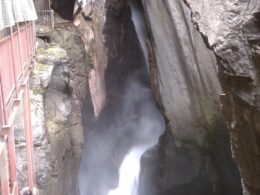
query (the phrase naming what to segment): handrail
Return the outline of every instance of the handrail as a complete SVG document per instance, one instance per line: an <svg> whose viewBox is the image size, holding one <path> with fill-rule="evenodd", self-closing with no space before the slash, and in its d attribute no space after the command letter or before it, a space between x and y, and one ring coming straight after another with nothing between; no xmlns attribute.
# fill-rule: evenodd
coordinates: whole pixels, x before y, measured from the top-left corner
<svg viewBox="0 0 260 195"><path fill-rule="evenodd" d="M52 32L54 28L54 13L52 9L47 9L45 10L36 10L38 16L38 20L36 21L36 25L40 26L40 28L38 28L37 34L45 34L45 33L47 34Z"/></svg>
<svg viewBox="0 0 260 195"><path fill-rule="evenodd" d="M9 40L11 39L11 35L7 35L9 36L5 36L4 38L0 39L0 46L3 42L4 43ZM24 30L25 28L25 26L23 26L20 28L19 26L20 32ZM14 36L18 34L18 31L16 31L14 32L13 33Z"/></svg>
<svg viewBox="0 0 260 195"><path fill-rule="evenodd" d="M13 125L15 116L18 110L19 106L23 105L24 109L25 136L26 138L26 151L28 182L29 189L32 193L35 186L35 180L33 158L33 152L32 135L30 109L29 80L30 68L32 65L33 56L35 51L35 28L33 22L25 22L25 25L20 28L17 25L17 31L13 32L10 26L10 35L5 37L0 40L0 53L1 57L0 82L0 140L6 138L2 145L0 144L0 160L3 164L0 163L0 174L4 177L0 178L2 195L13 195L18 195L18 187L16 169L16 162L14 130Z"/></svg>

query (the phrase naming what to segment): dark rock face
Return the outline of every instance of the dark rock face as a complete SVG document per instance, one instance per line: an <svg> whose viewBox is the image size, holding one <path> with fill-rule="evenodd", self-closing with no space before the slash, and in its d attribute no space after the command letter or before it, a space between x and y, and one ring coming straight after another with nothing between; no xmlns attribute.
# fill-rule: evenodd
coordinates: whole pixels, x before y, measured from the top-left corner
<svg viewBox="0 0 260 195"><path fill-rule="evenodd" d="M155 195L179 194L194 195L204 194L227 195L236 195L242 193L239 175L235 165L232 160L230 151L228 131L225 126L220 109L219 96L222 92L217 75L217 63L214 54L208 49L199 33L193 25L191 21L191 14L188 7L181 1L143 1L144 8L149 25L151 34L152 46L156 60L157 75L159 82L157 82L157 90L160 104L165 114L168 124L166 133L161 139L157 147L147 152L142 161L142 166L140 194Z"/></svg>
<svg viewBox="0 0 260 195"><path fill-rule="evenodd" d="M70 20L72 21L73 19L73 14L75 2L75 0L51 0L51 8L60 15L63 19Z"/></svg>
<svg viewBox="0 0 260 195"><path fill-rule="evenodd" d="M259 155L260 148L259 135L259 109L260 103L259 98L260 94L259 87L259 44L260 36L259 22L260 2L256 0L244 1L242 0L221 2L223 1L202 1L198 2L186 0L193 13L193 19L197 24L202 34L207 38L209 46L213 49L218 59L219 71L219 76L225 95L221 97L223 110L228 123L231 135L232 153L239 167L243 183L244 193L252 195L260 194L260 169L259 164L260 160Z"/></svg>

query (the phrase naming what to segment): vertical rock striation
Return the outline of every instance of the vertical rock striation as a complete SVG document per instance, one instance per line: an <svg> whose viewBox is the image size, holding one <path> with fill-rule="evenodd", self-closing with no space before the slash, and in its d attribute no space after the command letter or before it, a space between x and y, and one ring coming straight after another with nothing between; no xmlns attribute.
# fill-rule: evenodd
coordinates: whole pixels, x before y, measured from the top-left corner
<svg viewBox="0 0 260 195"><path fill-rule="evenodd" d="M88 77L87 71L89 64L88 56L84 49L84 45L81 38L80 34L71 23L67 23L67 26L59 26L51 38L51 43L46 43L38 40L38 44L36 60L36 64L34 68L30 79L32 91L32 120L35 152L36 176L37 186L41 194L46 194L55 195L60 194L67 195L76 194L76 185L78 172L82 153L83 141L83 125L82 114L84 110L84 106L89 104L85 97L90 95L87 81Z"/></svg>
<svg viewBox="0 0 260 195"><path fill-rule="evenodd" d="M158 146L146 154L143 159L140 194L178 194L190 194L194 195L205 194L221 194L236 195L241 194L239 176L230 155L228 132L224 124L221 112L219 108L219 96L222 92L217 75L217 62L214 53L208 49L201 36L191 21L191 13L188 7L181 1L148 1L142 0L151 35L151 47L154 54L158 81L153 81L159 101L168 123L166 133L162 137Z"/></svg>
<svg viewBox="0 0 260 195"><path fill-rule="evenodd" d="M77 8L79 12L76 11L74 20L74 24L81 34L82 39L84 43L85 50L90 56L90 61L91 66L88 70L88 81L90 89L92 104L93 102L94 112L96 117L99 115L103 107L104 107L106 94L105 93L105 85L104 78L106 66L107 58L106 50L104 46L104 41L103 28L106 20L105 13L105 0L98 0L92 1L88 0L86 1L81 1L80 5Z"/></svg>
<svg viewBox="0 0 260 195"><path fill-rule="evenodd" d="M232 153L239 167L244 186L244 194L256 195L260 193L260 129L259 123L260 109L259 56L260 32L259 18L260 8L260 2L256 0L245 1L241 0L231 1L223 1L219 0L215 1L194 1L186 0L192 11L192 16L193 20L198 26L200 31L207 40L208 44L214 51L218 59L219 71L219 77L225 94L221 98L224 113L231 133Z"/></svg>

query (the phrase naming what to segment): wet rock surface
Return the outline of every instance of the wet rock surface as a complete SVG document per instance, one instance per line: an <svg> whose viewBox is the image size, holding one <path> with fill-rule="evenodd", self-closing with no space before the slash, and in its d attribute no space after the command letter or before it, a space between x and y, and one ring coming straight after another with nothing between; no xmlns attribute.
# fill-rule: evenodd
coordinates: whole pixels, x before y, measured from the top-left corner
<svg viewBox="0 0 260 195"><path fill-rule="evenodd" d="M85 98L89 91L87 80L87 69L89 65L88 55L84 51L84 46L79 32L71 25L57 29L51 39L51 43L55 45L59 44L61 50L56 56L60 56L59 63L53 68L52 77L45 94L44 105L46 121L46 126L48 130L48 137L50 142L52 153L51 152L52 174L51 189L49 186L49 194L76 194L77 186L77 177L82 153L83 141L83 128L82 111L86 103ZM64 59L62 54L66 54Z"/></svg>
<svg viewBox="0 0 260 195"><path fill-rule="evenodd" d="M190 9L181 1L143 1L143 4L151 35L151 46L154 52L158 82L154 85L159 97L159 101L168 124L166 133L161 139L157 147L149 151L143 156L142 163L140 194L211 194L235 194L233 195L242 194L239 175L235 165L232 160L230 151L228 131L224 124L224 122L220 108L219 96L222 92L217 74L217 62L213 52L209 50L200 34L192 23Z"/></svg>
<svg viewBox="0 0 260 195"><path fill-rule="evenodd" d="M84 47L85 51L89 54L90 60L90 66L88 70L88 80L90 92L90 98L93 104L94 113L96 117L99 115L103 107L104 107L106 94L105 93L105 83L104 78L107 60L107 56L106 51L104 44L105 41L103 33L103 29L106 18L105 15L105 0L98 0L92 1L86 0L88 1L82 1L78 9L80 11L75 13L74 24L80 33L84 43Z"/></svg>
<svg viewBox="0 0 260 195"><path fill-rule="evenodd" d="M232 161L229 149L229 138L219 108L218 94L222 93L217 76L216 60L213 53L209 51L202 38L190 21L190 13L188 8L183 9L184 4L178 3L147 2L147 12L151 25L150 59L156 61L157 68L153 66L152 77L159 80L152 80L153 88L157 91L155 95L169 122L167 137L162 138L157 150L152 150L148 158L143 158L144 173L149 172L153 174L143 179L148 182L148 178L157 178L149 183L154 185L155 189L142 193L165 194L174 192L181 194L199 194L203 193L210 194L241 194L239 177ZM101 86L105 84L105 93L102 88L91 95L95 113L99 113L100 105L104 105L99 117L100 121L105 120L108 127L113 123L113 116L109 110L118 106L121 100L120 91L126 81L125 74L132 72L130 68L119 66L125 62L123 56L128 55L128 42L126 38L131 31L124 22L128 23L126 1L106 1L107 14L105 14L104 5L101 1L87 2L84 10L85 18L76 16L74 23L79 29L85 40L85 48L91 50L94 54L92 58L94 74L98 76L94 86ZM125 152L118 154L116 167L107 165L103 167L104 175L108 169L114 170L118 169L121 154ZM90 132L92 139L87 141L90 146L92 142L98 141L99 133ZM118 176L116 174L108 173L113 175L110 179L111 183L107 186L117 185L114 182ZM87 179L91 185L102 183L100 179ZM99 94L105 94L106 103L103 104ZM101 177L101 170L95 172L95 178ZM90 187L87 192L93 193L98 192ZM90 125L87 129L98 129L103 127L94 127ZM133 57L129 62L134 63L137 57ZM104 52L103 40L105 40L106 52ZM100 192L106 191L104 185ZM114 153L107 148L107 153ZM106 160L112 158L105 155ZM88 155L92 155L91 148ZM131 38L132 43L133 45L135 40ZM108 119L106 113L110 113ZM108 136L104 131L104 137ZM216 136L217 131L221 132ZM175 25L178 30L174 30ZM143 182L143 186L148 184ZM225 186L233 186L228 188Z"/></svg>
<svg viewBox="0 0 260 195"><path fill-rule="evenodd" d="M151 84L157 101L167 123L167 128L158 145L146 153L142 159L142 170L140 180L140 194L145 195L202 195L237 195L242 194L239 174L231 157L229 140L231 140L232 153L239 167L243 179L244 195L259 195L259 160L260 143L259 138L259 95L260 29L259 4L257 0L246 1L242 0L233 1L211 0L193 1L189 0L163 1L156 0L148 1L142 0L150 34L146 41L150 52L151 72ZM119 95L124 87L128 83L127 76L132 73L142 78L148 75L137 75L138 64L142 61L135 33L130 18L131 14L126 5L126 1L112 0L88 0L77 3L75 9L78 14L74 15L74 24L78 31L73 31L77 36L59 31L55 41L60 42L64 39L68 42L73 37L82 38L84 44L79 47L69 47L70 55L72 50L79 49L90 54L87 59L90 66L74 66L75 77L67 77L68 73L66 67L73 67L72 63L64 62L65 67L48 67L53 70L54 81L48 91L52 94L47 107L50 112L49 119L54 119L57 115L57 120L49 126L55 136L51 138L62 144L56 148L65 146L64 159L71 158L71 146L76 154L81 153L80 147L83 141L78 139L81 135L78 130L81 116L79 109L83 110L83 120L87 145L98 147L85 149L91 159L92 155L95 159L88 168L95 177L87 178L85 184L89 193L100 195L112 187L116 187L118 178L117 170L124 155L131 144L132 138L127 143L119 142L116 146L112 140L116 140L113 134L113 122L123 113L114 111L124 97ZM58 138L64 130L56 125L73 124L76 120L77 126L69 127L73 132L65 128L69 133L62 137ZM42 74L35 82L45 87L50 80L49 76ZM220 93L222 106L231 134L230 138L220 110ZM67 182L54 181L62 184L56 193L68 191L69 185L62 189ZM104 142L115 147L122 146L118 152L114 152L113 148L104 147ZM105 162L101 170L92 169L91 165L101 164ZM71 168L69 163L54 173L56 179L57 173L63 169ZM72 18L71 9L64 17ZM99 157L94 151L107 154ZM58 159L62 158L58 148L57 153ZM53 1L60 10L59 1ZM60 161L56 161L54 167L60 165ZM77 55L76 59L82 59L82 55ZM57 104L63 105L56 111ZM97 125L97 118L103 125ZM37 102L43 101L39 95ZM100 185L107 180L106 186ZM97 129L109 129L101 132ZM102 176L103 174L111 176L108 178ZM83 107L82 101L86 103Z"/></svg>
<svg viewBox="0 0 260 195"><path fill-rule="evenodd" d="M156 107L152 102L153 100L152 94L148 87L148 76L144 59L131 18L130 8L126 6L126 1L115 1L111 0L106 2L106 20L103 27L104 44L101 48L106 48L106 55L101 58L106 59L104 69L104 76L105 102L103 108L92 125L86 125L87 131L86 131L84 155L81 163L81 170L79 176L79 185L81 194L98 195L106 195L112 189L117 188L119 177L118 169L125 156L132 147L139 142L142 143L142 139L146 139L140 133L138 138L138 132L142 132L143 123L151 117L155 117L151 124L156 124L157 117L150 110L159 112ZM100 67L95 60L93 69L98 73ZM96 98L100 98L94 94L91 95L95 107Z"/></svg>
<svg viewBox="0 0 260 195"><path fill-rule="evenodd" d="M214 51L218 59L219 71L219 77L225 94L221 98L223 106L223 110L226 117L231 134L232 152L234 158L239 166L241 177L243 178L244 194L251 194L255 195L260 193L260 183L259 153L260 149L259 134L259 127L256 118L259 118L259 105L260 101L259 80L259 55L258 51L260 36L259 22L260 2L255 0L245 1L240 0L236 1L227 1L223 3L222 1L202 1L198 2L186 0L192 11L192 18L199 28L200 31L207 40L208 44Z"/></svg>
<svg viewBox="0 0 260 195"><path fill-rule="evenodd" d="M191 13L186 5L180 1L171 2L167 1L143 1L145 12L151 33L148 42L150 53L152 86L157 100L168 123L167 132L161 139L158 147L147 152L142 161L143 165L140 190L141 194L236 194L241 194L240 178L231 157L228 132L225 126L220 109L219 96L222 92L217 74L217 61L214 53L210 51L199 33L191 21ZM134 50L129 55L127 46L134 44L135 39L131 39L131 43L126 39L132 31L125 23L129 23L128 9L126 7L126 1L97 1L86 1L86 6L82 9L84 17L79 14L75 19L74 23L82 34L86 49L94 53L91 57L93 64L94 78L92 84L90 79L90 86L97 86L97 90L91 92L91 96L95 114L100 121L105 120L108 127L113 123L113 116L109 110L120 105L120 90L127 81L124 75L131 72L130 68L119 66L123 63L127 63L122 56L133 56L129 62L134 63L138 61ZM120 155L126 152L122 150L120 154L116 154L116 164L104 166L104 174L108 169L113 170L110 179L111 183L98 191L91 188L96 184L102 184L101 179L88 179L86 183L91 183L88 193L104 193L109 187L116 185L117 175L115 174L122 159ZM90 144L97 141L101 133L89 132L91 140L85 140ZM102 175L100 170L92 173L98 178ZM103 127L94 127L90 125L87 129L95 130ZM109 133L104 131L105 142ZM110 149L106 148L107 153L113 153ZM112 158L105 155L105 159ZM105 117L110 112L109 118ZM88 152L90 156L95 154Z"/></svg>
<svg viewBox="0 0 260 195"><path fill-rule="evenodd" d="M39 190L40 194L46 194L55 195L59 194L68 195L76 194L77 173L79 168L83 144L83 124L81 112L84 106L86 94L90 92L87 83L87 77L88 57L84 51L84 46L82 40L78 31L72 26L60 28L55 31L55 35L52 38L51 43L46 43L39 39L37 42L37 49L36 62L30 77L31 89L31 102L32 124L34 144L34 155L37 187ZM18 170L22 171L26 171L25 150L25 141L22 121L17 116L16 123L16 133L18 138L16 141L16 149L18 156ZM19 173L21 188L25 183L25 177Z"/></svg>

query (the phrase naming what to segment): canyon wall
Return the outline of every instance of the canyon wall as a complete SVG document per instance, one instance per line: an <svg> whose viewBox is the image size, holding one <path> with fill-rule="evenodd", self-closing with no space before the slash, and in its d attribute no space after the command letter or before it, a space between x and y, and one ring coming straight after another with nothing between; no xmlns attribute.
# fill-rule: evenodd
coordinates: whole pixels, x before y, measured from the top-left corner
<svg viewBox="0 0 260 195"><path fill-rule="evenodd" d="M223 93L217 74L217 60L214 54L207 46L203 38L191 20L191 10L181 1L170 2L150 1L143 1L144 9L150 34L146 41L150 51L151 75L151 85L160 108L167 122L167 129L156 148L152 149L143 157L140 193L145 194L165 194L169 193L182 194L241 194L240 179L236 166L231 157L228 131L225 125L220 108L219 95ZM122 62L127 63L122 56L126 55L128 42L125 38L129 32L129 27L124 22L129 22L126 15L127 9L126 1L109 0L105 4L101 1L88 1L82 10L82 14L76 16L74 23L80 30L85 40L87 50L92 43L92 49L93 75L97 75L90 86L98 88L90 93L96 116L103 112L100 117L104 116L109 107L119 106L116 100L120 101L120 91L116 84L119 80L122 86L125 82L122 77L130 67L125 70L122 69ZM134 37L130 40L135 43Z"/></svg>
<svg viewBox="0 0 260 195"><path fill-rule="evenodd" d="M82 153L83 144L84 140L83 137L84 129L83 131L82 111L85 105L92 105L86 100L90 95L88 84L88 69L90 62L89 58L84 49L84 45L81 36L72 23L66 23L66 26L57 26L49 43L45 38L44 41L38 38L37 42L36 61L30 77L31 89L32 126L33 130L34 148L34 155L37 187L40 194L47 194L51 195L64 194L76 194L77 186L77 179ZM16 133L18 134L17 147L19 170L24 170L25 164L24 137L22 133L23 127L18 127ZM19 175L21 187L25 182L24 177Z"/></svg>
<svg viewBox="0 0 260 195"><path fill-rule="evenodd" d="M219 70L219 79L225 92L221 97L222 106L231 136L232 153L235 160L239 167L240 173L243 180L243 184L244 194L256 195L260 193L260 158L259 153L260 149L259 110L260 106L259 75L259 53L260 27L259 23L260 19L259 15L260 11L260 2L256 0L245 1L241 0L233 1L186 1L192 11L192 18L194 22L198 27L200 32L205 38L208 45L214 52L217 57Z"/></svg>
<svg viewBox="0 0 260 195"><path fill-rule="evenodd" d="M166 195L170 194L181 195L208 195L237 195L242 194L240 177L245 195L259 195L260 178L259 155L259 127L259 93L260 32L259 2L255 0L248 1L240 0L233 1L211 0L194 1L144 0L138 2L143 9L146 18L148 30L147 45L149 53L151 75L150 83L159 107L165 118L167 127L157 146L151 149L143 156L139 191L141 195ZM76 116L82 120L85 137L88 131L93 132L98 128L96 124L97 118L103 118L108 125L113 122L113 117L109 118L104 117L114 108L118 106L121 98L118 94L122 92L120 86L127 85L127 74L136 68L130 66L129 61L119 57L126 55L135 63L142 58L140 47L130 19L131 14L126 1L122 0L87 0L76 2L73 15L72 10L68 5L69 12L63 17L72 20L77 30L72 32L80 36L84 44L79 49L88 56L88 66L78 66L84 69L78 69L77 74L81 75L76 82L70 81L67 88L75 90L80 103L77 104L74 115L82 110L83 116ZM118 175L114 174L120 163L125 150L118 154L113 154L116 166L112 165L113 171L111 182L105 189L116 185ZM64 10L59 5L59 1L53 1L56 10L62 16ZM232 148L232 154L239 168L240 176L231 156L230 141ZM69 41L71 37L66 35L56 39L57 43L64 38ZM84 84L77 91L77 84L83 80ZM79 131L70 131L70 139ZM63 186L67 186L67 181L60 182ZM82 144L82 140L78 143L77 147ZM66 1L71 7L71 1ZM124 62L124 66L119 65Z"/></svg>
<svg viewBox="0 0 260 195"><path fill-rule="evenodd" d="M191 11L183 1L157 1L143 1L143 5L147 20L150 33L150 39L151 55L154 55L154 65L157 76L157 81L152 80L155 91L160 105L167 121L167 129L156 148L150 150L143 158L141 180L143 182L140 189L141 194L213 194L241 194L240 181L236 167L231 158L228 131L225 126L222 114L220 108L219 95L223 93L220 84L217 73L217 61L215 55L207 46L204 40L191 20Z"/></svg>

